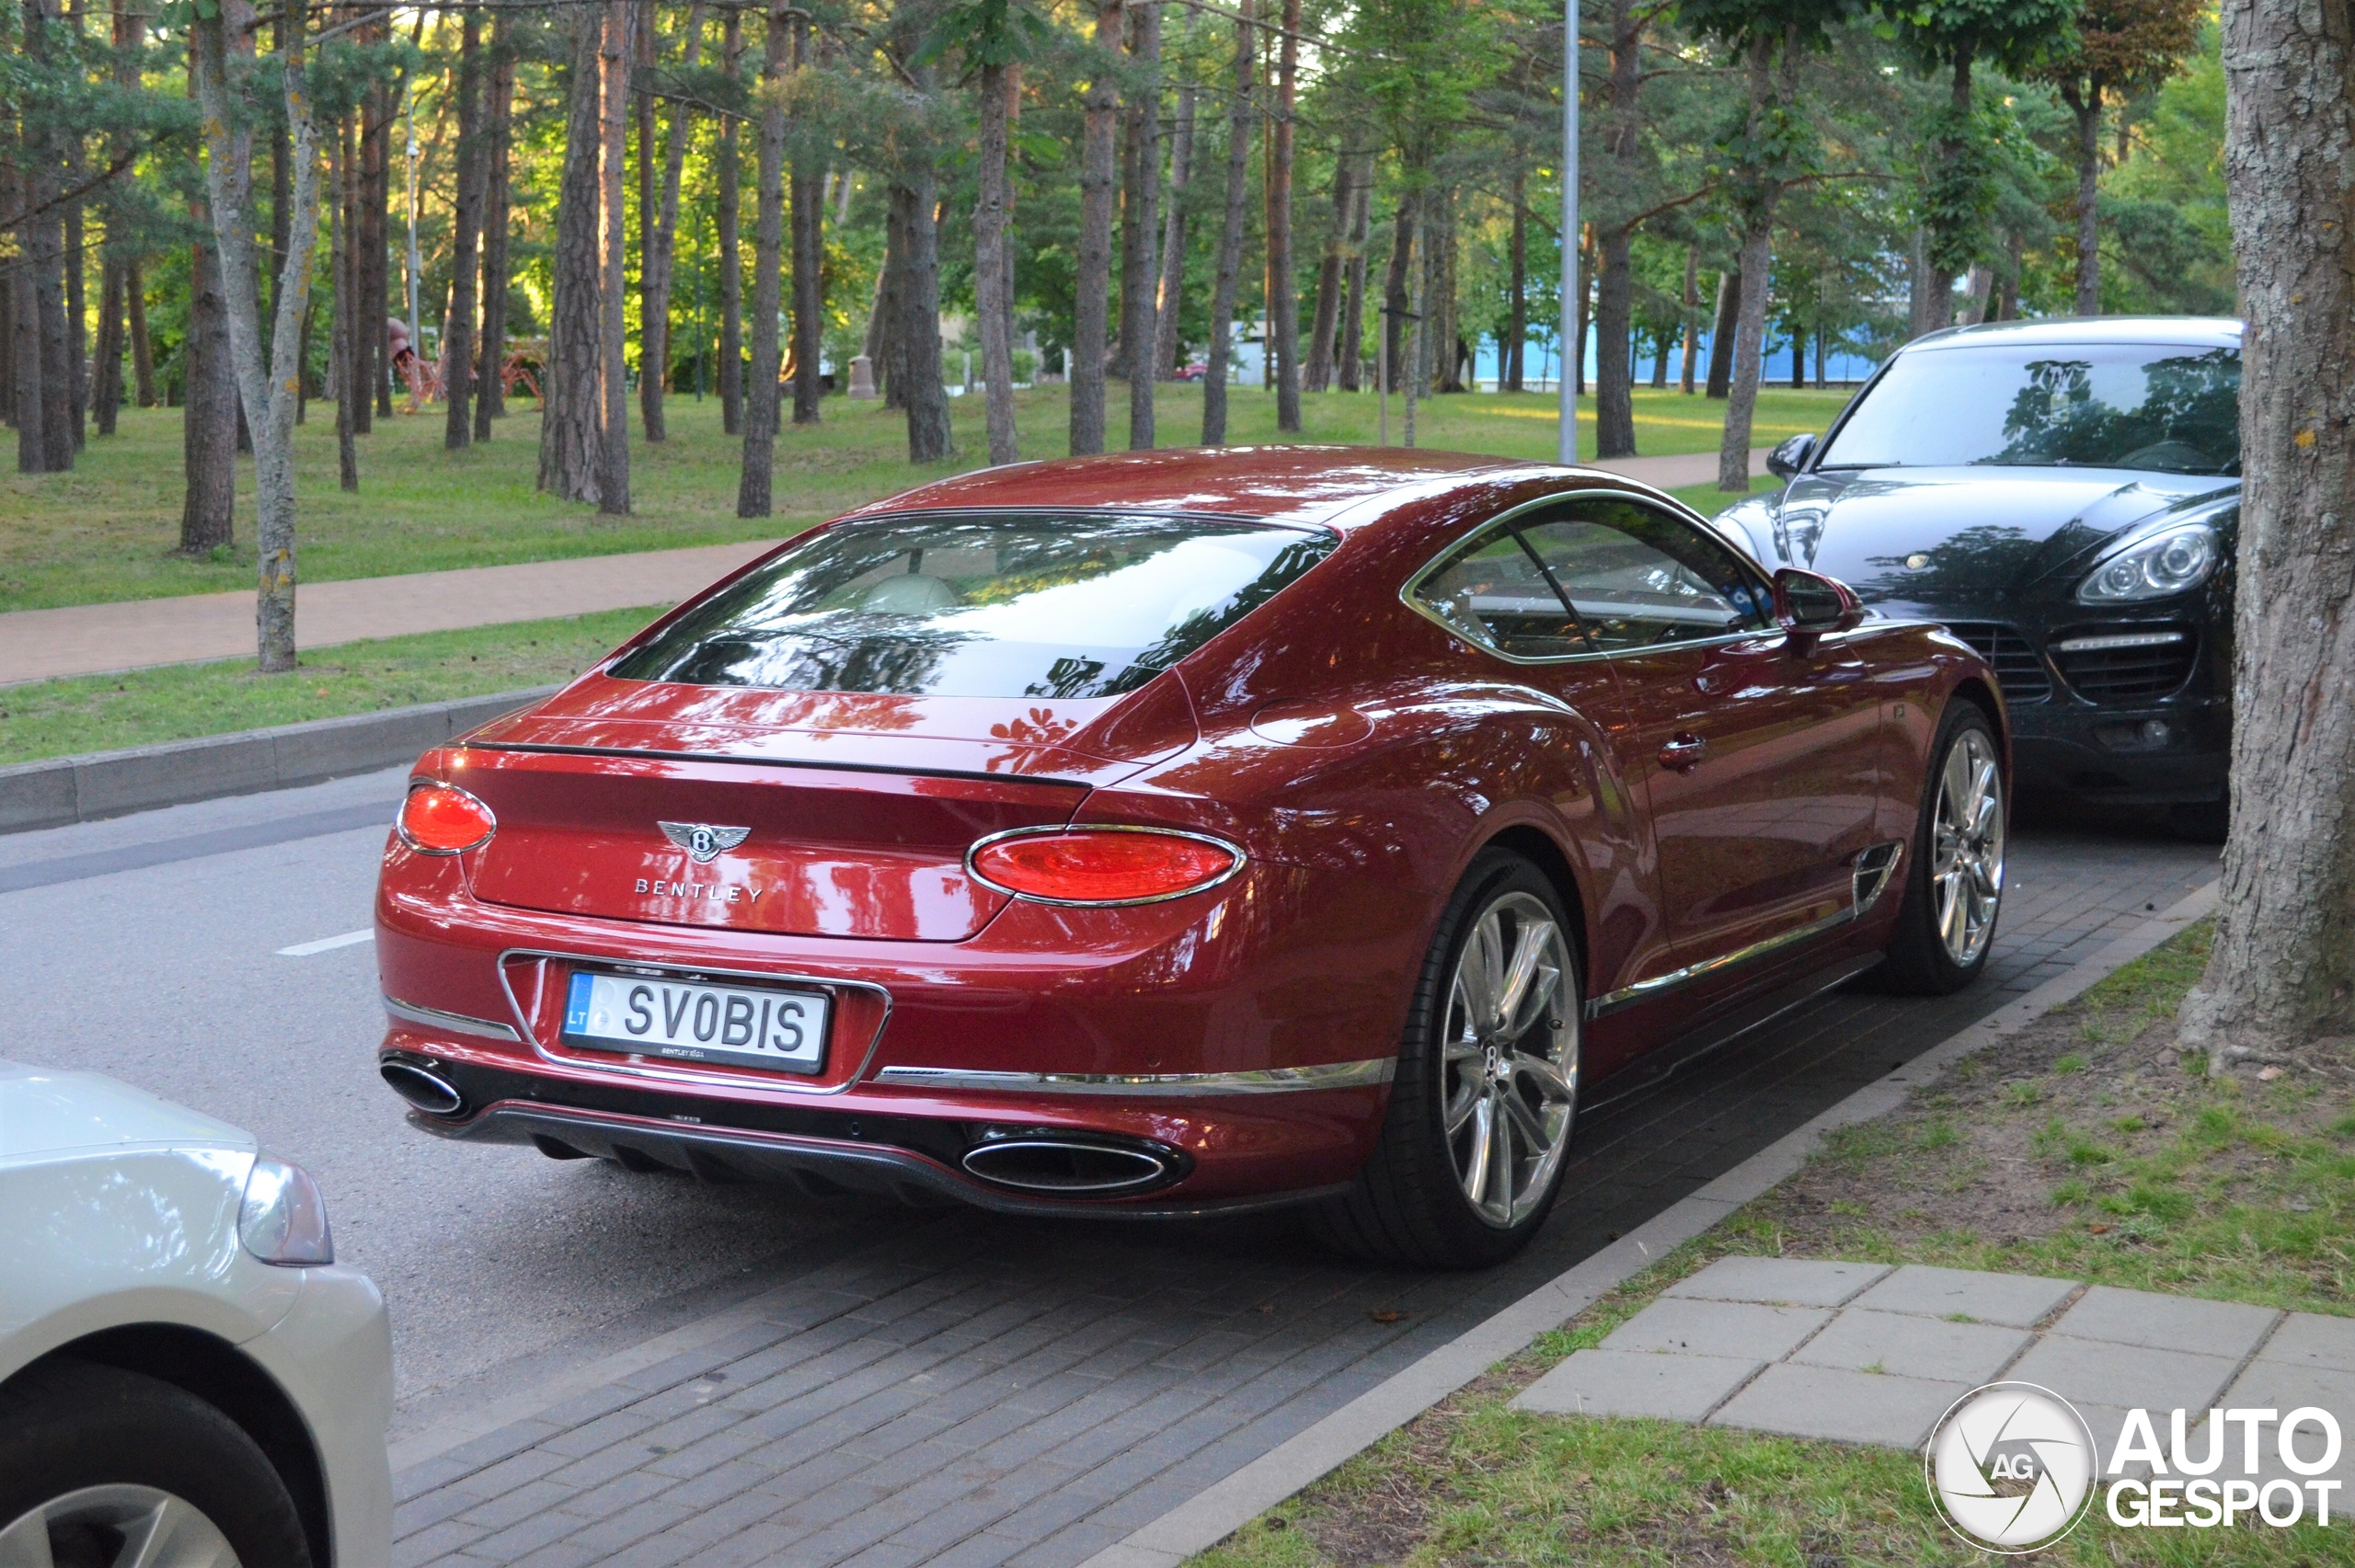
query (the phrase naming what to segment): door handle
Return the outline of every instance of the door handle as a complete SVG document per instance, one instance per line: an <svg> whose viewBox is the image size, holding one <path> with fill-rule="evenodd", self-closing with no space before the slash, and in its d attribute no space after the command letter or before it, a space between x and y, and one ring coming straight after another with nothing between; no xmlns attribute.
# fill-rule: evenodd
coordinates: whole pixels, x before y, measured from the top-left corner
<svg viewBox="0 0 2355 1568"><path fill-rule="evenodd" d="M1659 753L1659 761L1663 767L1681 773L1692 771L1704 758L1706 749L1706 739L1688 732L1680 732L1662 746Z"/></svg>

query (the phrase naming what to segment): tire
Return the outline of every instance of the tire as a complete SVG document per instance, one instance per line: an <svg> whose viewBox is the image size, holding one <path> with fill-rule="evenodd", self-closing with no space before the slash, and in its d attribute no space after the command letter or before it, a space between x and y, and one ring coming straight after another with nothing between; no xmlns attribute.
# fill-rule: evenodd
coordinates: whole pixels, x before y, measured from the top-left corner
<svg viewBox="0 0 2355 1568"><path fill-rule="evenodd" d="M1580 1033L1581 977L1571 927L1550 881L1528 860L1491 850L1477 856L1446 906L1418 980L1384 1121L1375 1150L1349 1192L1311 1210L1310 1226L1326 1245L1381 1263L1454 1269L1491 1267L1522 1251L1544 1221L1561 1184L1575 1114ZM1511 1018L1491 1006L1486 1031L1468 1020L1483 1004L1466 990L1490 970L1506 975L1527 948L1532 975ZM1476 1204L1469 1189L1476 1179L1487 1201ZM1474 1170L1475 1149L1488 1152Z"/></svg>
<svg viewBox="0 0 2355 1568"><path fill-rule="evenodd" d="M50 1550L57 1564L113 1564L135 1560L163 1568L218 1561L224 1544L242 1568L309 1568L312 1560L296 1506L273 1466L247 1434L220 1411L179 1388L137 1373L63 1358L29 1369L0 1392L0 1562L20 1560L13 1547L36 1562ZM136 1545L152 1530L161 1549L141 1559ZM30 1543L44 1531L49 1539L36 1550Z"/></svg>
<svg viewBox="0 0 2355 1568"><path fill-rule="evenodd" d="M1971 983L1985 967L2000 911L2007 822L2001 755L1991 721L1980 708L1965 700L1951 703L1933 743L1915 831L1908 849L1904 886L1897 924L1877 978L1878 988L1903 995L1947 995ZM1979 792L1992 786L1992 815L1974 834L1957 835L1948 824L1942 833L1941 811L1959 819L1962 807L1948 808L1947 799L1961 778L1969 778L1972 796L1982 804L1990 797ZM1962 906L1953 919L1968 934L1953 942L1946 919L1947 895ZM1940 885L1949 876L1957 878L1950 889ZM1959 753L1965 760L1951 779ZM1982 768L1993 771L1982 782Z"/></svg>

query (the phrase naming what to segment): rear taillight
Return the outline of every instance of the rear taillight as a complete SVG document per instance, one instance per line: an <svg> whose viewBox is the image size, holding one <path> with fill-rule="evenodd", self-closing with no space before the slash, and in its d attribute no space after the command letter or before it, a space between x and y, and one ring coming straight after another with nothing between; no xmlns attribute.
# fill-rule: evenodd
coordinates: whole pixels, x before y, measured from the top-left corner
<svg viewBox="0 0 2355 1568"><path fill-rule="evenodd" d="M412 787L396 819L396 831L407 847L425 854L448 855L477 848L489 839L497 826L491 811L482 801L465 790L446 784L426 784Z"/></svg>
<svg viewBox="0 0 2355 1568"><path fill-rule="evenodd" d="M1151 903L1208 889L1233 876L1245 861L1240 849L1209 837L1162 830L1097 826L1020 830L980 841L968 854L968 868L976 880L996 891L1049 904L1109 906Z"/></svg>

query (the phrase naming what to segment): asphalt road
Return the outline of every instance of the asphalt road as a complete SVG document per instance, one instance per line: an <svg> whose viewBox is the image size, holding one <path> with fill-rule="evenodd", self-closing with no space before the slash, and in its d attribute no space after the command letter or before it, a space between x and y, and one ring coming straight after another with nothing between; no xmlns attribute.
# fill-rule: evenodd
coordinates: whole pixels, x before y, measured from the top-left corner
<svg viewBox="0 0 2355 1568"><path fill-rule="evenodd" d="M548 1162L523 1149L449 1144L412 1131L373 1069L382 1027L371 944L362 939L292 956L281 952L366 930L377 857L403 774L396 771L303 790L225 800L0 840L0 971L11 976L0 1056L106 1072L253 1130L268 1147L307 1166L326 1187L340 1257L372 1273L393 1305L400 1431L417 1429L495 1383L502 1389L638 1341L856 1250L912 1234L938 1219L855 1199L815 1205L780 1190L631 1175L596 1162ZM1971 994L1919 1012L1871 998L1840 1002L1745 1046L1744 1075L1786 1073L1775 1062L1858 1058L1786 1103L1731 1094L1719 1070L1627 1096L1582 1132L1570 1184L1587 1212L1623 1225L1675 1198L1717 1164L1806 1120L1850 1073L1877 1071L2055 972L2111 927L2166 904L2213 873L2213 851L2165 840L2047 829L2020 835L1997 973ZM1185 1252L1193 1243L1175 1230L1148 1250Z"/></svg>

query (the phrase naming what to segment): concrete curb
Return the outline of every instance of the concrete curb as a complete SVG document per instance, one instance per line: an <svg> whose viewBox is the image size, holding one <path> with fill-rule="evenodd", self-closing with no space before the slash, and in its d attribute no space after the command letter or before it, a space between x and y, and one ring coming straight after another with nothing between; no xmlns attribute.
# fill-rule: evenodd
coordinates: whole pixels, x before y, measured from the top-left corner
<svg viewBox="0 0 2355 1568"><path fill-rule="evenodd" d="M223 796L299 786L411 761L423 751L559 689L548 686L109 752L86 754L0 767L0 833L50 828Z"/></svg>
<svg viewBox="0 0 2355 1568"><path fill-rule="evenodd" d="M1301 1491L1583 1310L1679 1244L1693 1239L1798 1172L1831 1130L1887 1114L1960 1059L1988 1047L2088 990L2104 978L2213 910L2219 891L2212 881L2048 982L1858 1091L1632 1231L1307 1429L1094 1556L1082 1568L1171 1568L1213 1546L1262 1513Z"/></svg>

